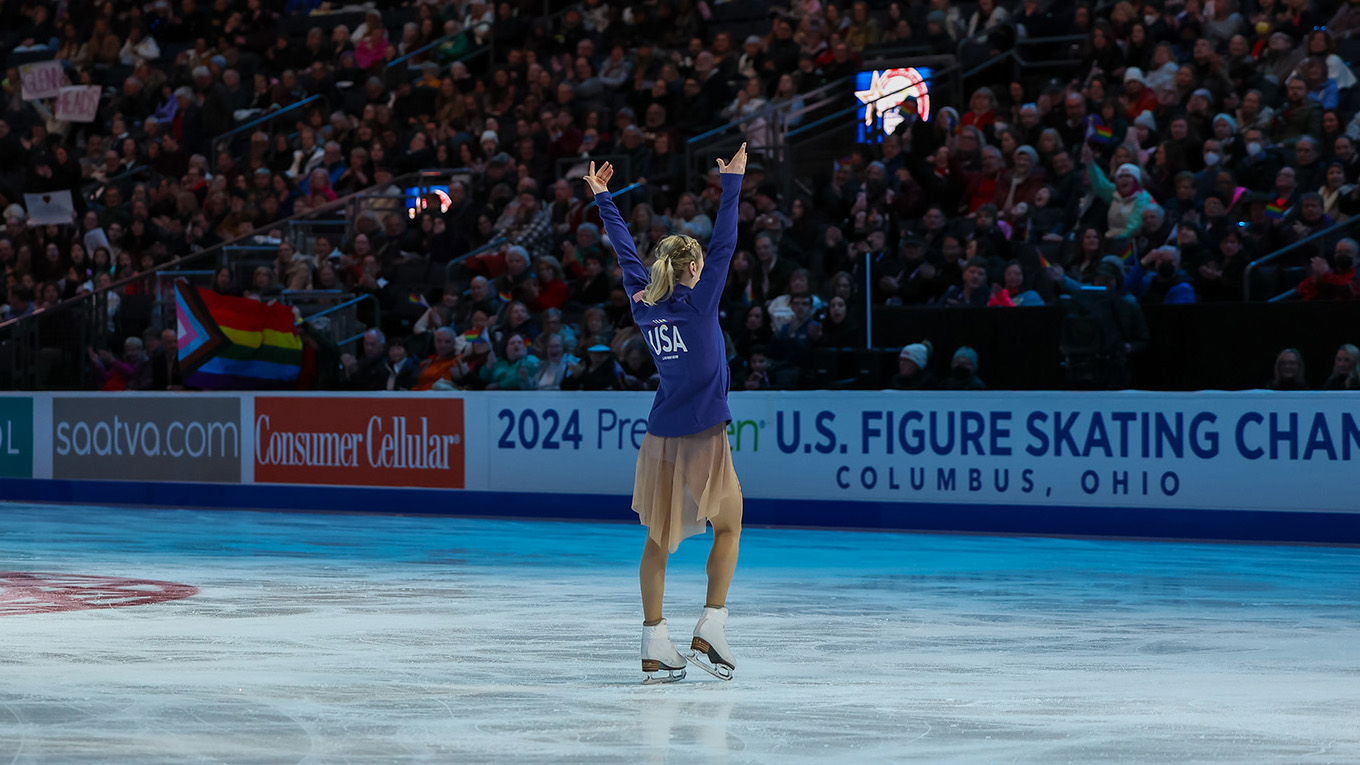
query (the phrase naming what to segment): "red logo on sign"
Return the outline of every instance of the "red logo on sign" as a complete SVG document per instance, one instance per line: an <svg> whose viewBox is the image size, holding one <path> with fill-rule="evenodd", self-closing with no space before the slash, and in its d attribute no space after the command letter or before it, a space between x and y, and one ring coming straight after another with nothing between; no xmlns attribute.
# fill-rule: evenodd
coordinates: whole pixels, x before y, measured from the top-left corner
<svg viewBox="0 0 1360 765"><path fill-rule="evenodd" d="M159 581L100 576L22 572L0 572L0 616L71 611L144 605L185 598L198 594L198 588L188 585Z"/></svg>
<svg viewBox="0 0 1360 765"><path fill-rule="evenodd" d="M444 488L464 488L464 455L463 400L454 398L394 399L364 398L259 398L255 400L254 446L256 483L274 483Z"/></svg>

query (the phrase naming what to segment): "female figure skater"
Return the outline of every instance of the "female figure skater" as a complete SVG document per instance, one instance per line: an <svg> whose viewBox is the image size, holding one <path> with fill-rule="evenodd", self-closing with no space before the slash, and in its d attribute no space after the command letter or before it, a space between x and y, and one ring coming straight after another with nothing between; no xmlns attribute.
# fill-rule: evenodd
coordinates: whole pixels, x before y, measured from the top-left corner
<svg viewBox="0 0 1360 765"><path fill-rule="evenodd" d="M683 679L686 661L673 646L662 611L666 560L684 538L714 527L714 541L707 565L708 583L706 604L692 636L690 659L719 678L731 680L735 664L725 639L726 597L737 560L741 526L742 498L727 439L729 374L717 311L737 238L738 201L747 158L745 143L728 163L718 160L723 190L707 258L697 240L685 235L670 235L657 243L650 275L640 260L628 230L606 187L614 172L609 162L585 176L620 262L635 321L644 334L661 378L638 460L632 506L649 532L639 569L644 618L641 658L646 684Z"/></svg>

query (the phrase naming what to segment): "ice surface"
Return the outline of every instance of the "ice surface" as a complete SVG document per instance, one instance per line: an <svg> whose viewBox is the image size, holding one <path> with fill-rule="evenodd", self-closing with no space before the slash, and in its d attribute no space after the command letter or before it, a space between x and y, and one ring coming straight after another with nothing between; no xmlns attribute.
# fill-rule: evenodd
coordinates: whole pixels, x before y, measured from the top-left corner
<svg viewBox="0 0 1360 765"><path fill-rule="evenodd" d="M341 763L351 762L808 763L841 762L1360 762L1360 549L1197 545L748 529L731 598L730 641L738 662L737 679L724 684L695 669L680 685L641 687L636 566L644 535L637 526L241 512L153 511L0 505L0 569L156 579L195 585L202 593L188 599L137 607L0 617L0 763L122 762ZM670 568L667 616L683 644L702 605L705 537L683 543Z"/></svg>

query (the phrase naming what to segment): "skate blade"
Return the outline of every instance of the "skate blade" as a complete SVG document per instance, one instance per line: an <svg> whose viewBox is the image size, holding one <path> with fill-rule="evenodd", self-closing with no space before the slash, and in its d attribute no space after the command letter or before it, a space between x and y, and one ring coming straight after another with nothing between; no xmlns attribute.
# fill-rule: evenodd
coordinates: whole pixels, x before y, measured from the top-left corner
<svg viewBox="0 0 1360 765"><path fill-rule="evenodd" d="M648 674L643 680L641 684L645 686L650 685L670 684L684 679L687 672L683 669L678 670L668 670L669 674L664 676L659 674Z"/></svg>
<svg viewBox="0 0 1360 765"><path fill-rule="evenodd" d="M691 651L688 657L689 662L694 664L722 680L731 680L734 675L734 667L719 661L714 661L716 656L712 651L710 643L697 635L692 638Z"/></svg>
<svg viewBox="0 0 1360 765"><path fill-rule="evenodd" d="M700 668L718 678L725 681L730 681L734 676L734 669L725 664L710 664L705 656L695 651L688 657L691 664Z"/></svg>

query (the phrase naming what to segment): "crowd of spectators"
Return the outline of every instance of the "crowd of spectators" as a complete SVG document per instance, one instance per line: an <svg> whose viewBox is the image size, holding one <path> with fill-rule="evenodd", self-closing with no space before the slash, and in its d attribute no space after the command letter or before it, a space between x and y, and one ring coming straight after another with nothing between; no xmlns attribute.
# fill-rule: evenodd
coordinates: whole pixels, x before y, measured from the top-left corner
<svg viewBox="0 0 1360 765"><path fill-rule="evenodd" d="M951 55L969 46L998 54L1033 38L1073 35L1073 40L1024 48L1027 61L1081 59L1079 65L1012 82L1010 66L984 71L962 105L935 93L928 121L908 99L896 130L800 177L787 198L762 162L761 141L779 141L764 121L750 123L753 156L743 189L738 247L721 301L735 389L806 388L818 349L863 347L866 305L891 304L1010 310L1056 303L1089 284L1118 294L1116 368L1148 344L1139 305L1242 300L1247 262L1303 241L1258 274L1264 298L1291 287L1302 300L1360 299L1356 241L1329 229L1360 212L1360 89L1349 65L1360 2L1315 0L1121 2L1094 7L1066 2L893 3L800 1L725 23L722 3L676 0L633 4L588 0L545 15L542 1L431 0L369 3L342 24L315 0L159 0L149 3L31 0L0 3L0 36L12 52L0 122L0 266L5 276L4 317L23 315L214 244L247 235L278 246L273 267L221 270L212 288L269 300L286 290L335 289L377 297L382 318L352 355L336 355L332 385L351 388L648 389L657 378L579 172L581 159L607 156L642 185L621 197L639 253L672 232L708 241L719 193L716 174L688 173L683 142L715 126L775 106L797 112L807 91L857 72L886 50ZM364 210L341 235L288 242L270 224L366 188L400 196L404 173L457 167L445 199L408 215L404 205ZM49 100L24 100L14 56L61 60L70 82L105 89L93 123L59 122ZM893 386L980 388L978 353L963 346L934 360L928 342L905 347ZM71 226L28 226L22 194L72 190L76 217ZM105 350L89 360L110 387L142 385L147 376L121 372ZM311 107L219 142L232 128L315 95ZM124 355L150 360L150 329ZM140 334L107 315L113 335Z"/></svg>

